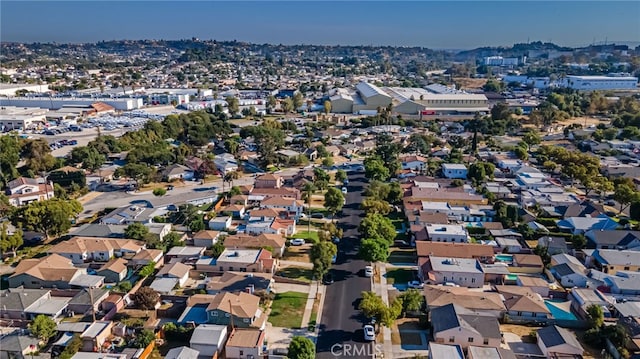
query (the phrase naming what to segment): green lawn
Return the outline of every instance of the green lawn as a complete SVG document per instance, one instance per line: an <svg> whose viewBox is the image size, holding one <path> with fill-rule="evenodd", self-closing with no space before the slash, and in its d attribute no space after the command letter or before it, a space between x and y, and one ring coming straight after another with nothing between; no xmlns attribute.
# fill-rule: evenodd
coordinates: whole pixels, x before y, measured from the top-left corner
<svg viewBox="0 0 640 359"><path fill-rule="evenodd" d="M402 229L403 223L405 223L405 218L403 213L392 211L394 212L389 213L388 217L394 225L396 229L397 230Z"/></svg>
<svg viewBox="0 0 640 359"><path fill-rule="evenodd" d="M408 250L392 248L389 256L387 262L392 263L417 263L417 255L415 250L407 249Z"/></svg>
<svg viewBox="0 0 640 359"><path fill-rule="evenodd" d="M277 272L276 274L284 277L298 280L310 283L313 277L312 270L310 269L298 267L286 267Z"/></svg>
<svg viewBox="0 0 640 359"><path fill-rule="evenodd" d="M318 232L316 231L311 231L309 232L305 230L304 231L300 231L295 234L294 234L292 238L300 238L312 243L315 243L319 241Z"/></svg>
<svg viewBox="0 0 640 359"><path fill-rule="evenodd" d="M415 279L416 275L415 271L408 269L394 269L386 271L387 284L406 283Z"/></svg>
<svg viewBox="0 0 640 359"><path fill-rule="evenodd" d="M295 328L300 328L302 321L302 317L306 303L308 294L307 293L293 292L286 292L282 293L276 294L271 306L271 312L268 320L274 327Z"/></svg>

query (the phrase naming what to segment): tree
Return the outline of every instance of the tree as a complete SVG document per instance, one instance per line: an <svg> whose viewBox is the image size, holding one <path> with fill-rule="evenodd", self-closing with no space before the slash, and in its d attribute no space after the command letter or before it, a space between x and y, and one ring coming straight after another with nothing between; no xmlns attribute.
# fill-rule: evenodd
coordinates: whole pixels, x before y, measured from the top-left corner
<svg viewBox="0 0 640 359"><path fill-rule="evenodd" d="M362 292L362 301L360 302L359 309L367 318L375 318L382 326L391 327L396 319L398 318L401 313L403 308L402 299L397 299L393 301L390 307L387 307L380 297L373 292Z"/></svg>
<svg viewBox="0 0 640 359"><path fill-rule="evenodd" d="M603 310L601 306L596 304L592 304L587 307L586 313L587 311L587 318L589 322L591 328L595 329L597 328L601 328L604 323L604 314Z"/></svg>
<svg viewBox="0 0 640 359"><path fill-rule="evenodd" d="M192 232L198 232L204 230L206 227L202 219L201 218L197 218L189 222L189 227Z"/></svg>
<svg viewBox="0 0 640 359"><path fill-rule="evenodd" d="M134 222L126 227L124 230L124 234L126 238L128 238L136 240L144 240L145 236L149 233L149 228L143 224L138 222Z"/></svg>
<svg viewBox="0 0 640 359"><path fill-rule="evenodd" d="M160 298L160 295L153 289L149 287L141 287L136 293L132 294L132 298L138 305L142 309L150 310L154 309Z"/></svg>
<svg viewBox="0 0 640 359"><path fill-rule="evenodd" d="M229 112L232 116L238 113L239 111L239 100L235 97L230 96L225 98L225 100L227 103L227 107Z"/></svg>
<svg viewBox="0 0 640 359"><path fill-rule="evenodd" d="M327 100L325 100L323 104L323 109L325 113L326 114L330 113L332 108L331 101Z"/></svg>
<svg viewBox="0 0 640 359"><path fill-rule="evenodd" d="M337 248L335 244L329 241L321 241L314 244L310 251L310 258L313 265L313 273L316 279L320 279L328 272L331 267L333 258L337 253Z"/></svg>
<svg viewBox="0 0 640 359"><path fill-rule="evenodd" d="M315 192L315 187L313 183L311 182L306 182L303 186L301 193L302 196L302 200L304 200L307 206L307 214L309 218L307 218L308 224L308 232L310 232L311 220L310 221L311 211L311 205L313 193Z"/></svg>
<svg viewBox="0 0 640 359"><path fill-rule="evenodd" d="M10 181L18 177L17 165L20 160L20 147L19 140L15 133L11 133L11 134L0 136L0 184L5 185Z"/></svg>
<svg viewBox="0 0 640 359"><path fill-rule="evenodd" d="M27 168L37 173L48 171L55 166L56 160L51 154L51 149L48 143L43 139L38 139L34 140L27 140L22 149L22 155L26 162Z"/></svg>
<svg viewBox="0 0 640 359"><path fill-rule="evenodd" d="M138 348L145 348L150 344L156 339L155 333L151 330L147 329L143 329L141 332L136 335L135 340L135 346Z"/></svg>
<svg viewBox="0 0 640 359"><path fill-rule="evenodd" d="M51 236L57 236L67 232L71 227L72 219L82 212L82 206L78 201L72 200L63 200L54 198L48 200L32 202L25 206L19 208L11 214L11 220L13 224L26 230L44 233L48 240Z"/></svg>
<svg viewBox="0 0 640 359"><path fill-rule="evenodd" d="M324 158L323 157L322 164L325 167L329 167L333 166L334 162L332 158L328 157Z"/></svg>
<svg viewBox="0 0 640 359"><path fill-rule="evenodd" d="M403 190L398 182L393 182L388 185L389 191L386 198L386 201L392 204L397 204L401 203L404 195L404 190Z"/></svg>
<svg viewBox="0 0 640 359"><path fill-rule="evenodd" d="M165 235L162 240L166 243L166 247L169 248L181 245L182 243L181 239L182 237L178 232L172 231L171 232Z"/></svg>
<svg viewBox="0 0 640 359"><path fill-rule="evenodd" d="M152 192L154 196L160 197L165 195L167 191L165 188L155 188Z"/></svg>
<svg viewBox="0 0 640 359"><path fill-rule="evenodd" d="M523 142L525 142L530 148L533 144L534 145L540 144L542 139L541 138L537 131L533 130L532 130L528 132L523 136Z"/></svg>
<svg viewBox="0 0 640 359"><path fill-rule="evenodd" d="M229 192L229 195L232 197L237 195L241 195L242 194L242 190L237 186L232 186Z"/></svg>
<svg viewBox="0 0 640 359"><path fill-rule="evenodd" d="M343 182L347 179L347 175L346 171L342 170L343 169L338 169L335 174L335 177L336 181Z"/></svg>
<svg viewBox="0 0 640 359"><path fill-rule="evenodd" d="M283 100L281 104L282 109L285 114L292 112L294 110L295 110L293 102L291 98L287 98Z"/></svg>
<svg viewBox="0 0 640 359"><path fill-rule="evenodd" d="M23 245L23 232L21 229L17 229L12 235L7 234L7 222L3 222L0 231L0 254L3 254L9 252L15 253L18 248Z"/></svg>
<svg viewBox="0 0 640 359"><path fill-rule="evenodd" d="M70 153L68 162L71 164L82 164L82 168L94 171L100 168L104 163L106 158L105 155L100 153L95 147L84 146L80 146L72 149L71 153Z"/></svg>
<svg viewBox="0 0 640 359"><path fill-rule="evenodd" d="M155 269L156 263L152 261L152 262L147 263L145 266L140 269L139 274L140 276L145 277L151 276L154 273Z"/></svg>
<svg viewBox="0 0 640 359"><path fill-rule="evenodd" d="M384 262L388 259L389 253L389 244L386 242L377 238L370 238L366 239L363 239L360 244L359 253L360 258L368 262Z"/></svg>
<svg viewBox="0 0 640 359"><path fill-rule="evenodd" d="M383 200L379 200L372 198L365 198L362 203L361 208L365 211L366 215L370 213L375 214L387 215L391 210L389 203Z"/></svg>
<svg viewBox="0 0 640 359"><path fill-rule="evenodd" d="M419 311L422 307L424 300L424 296L419 290L415 289L409 289L401 295L404 308L404 312L410 311L414 312Z"/></svg>
<svg viewBox="0 0 640 359"><path fill-rule="evenodd" d="M586 246L587 242L587 241L584 235L580 234L576 235L572 235L570 239L571 242L574 248L574 249L578 250L582 249Z"/></svg>
<svg viewBox="0 0 640 359"><path fill-rule="evenodd" d="M369 186L365 189L364 194L366 196L378 200L386 200L390 195L390 185L386 183L376 180L372 180L369 184Z"/></svg>
<svg viewBox="0 0 640 359"><path fill-rule="evenodd" d="M390 172L389 168L385 166L384 162L380 159L375 157L369 157L364 160L365 171L365 175L368 179L381 181L386 182L390 177Z"/></svg>
<svg viewBox="0 0 640 359"><path fill-rule="evenodd" d="M638 191L637 191L632 187L627 184L623 183L616 186L614 192L614 198L620 205L619 212L622 213L631 203L636 202L640 200L640 196Z"/></svg>
<svg viewBox="0 0 640 359"><path fill-rule="evenodd" d="M313 342L309 339L305 337L300 336L296 336L292 338L288 348L287 354L287 358L292 359L311 359L315 358L315 346Z"/></svg>
<svg viewBox="0 0 640 359"><path fill-rule="evenodd" d="M80 334L75 333L77 334L74 334L70 341L66 344L65 348L58 358L59 359L70 359L82 348L83 342Z"/></svg>
<svg viewBox="0 0 640 359"><path fill-rule="evenodd" d="M517 146L514 150L514 152L517 158L521 160L526 161L528 158L528 153L526 149L520 146Z"/></svg>
<svg viewBox="0 0 640 359"><path fill-rule="evenodd" d="M212 255L211 253L212 257L217 258L220 256L225 249L223 241L219 240L211 247Z"/></svg>
<svg viewBox="0 0 640 359"><path fill-rule="evenodd" d="M302 95L299 91L296 91L292 99L293 111L296 111L303 105L304 99Z"/></svg>
<svg viewBox="0 0 640 359"><path fill-rule="evenodd" d="M365 218L360 222L359 231L362 237L365 238L381 239L389 245L391 245L395 239L396 233L395 227L389 218L387 218L380 214L367 214Z"/></svg>
<svg viewBox="0 0 640 359"><path fill-rule="evenodd" d="M275 97L272 95L271 95L267 97L266 103L266 107L269 111L273 110L276 106L277 105L277 101Z"/></svg>
<svg viewBox="0 0 640 359"><path fill-rule="evenodd" d="M504 88L504 83L499 81L497 81L494 79L489 79L485 84L482 89L487 92L501 92Z"/></svg>
<svg viewBox="0 0 640 359"><path fill-rule="evenodd" d="M324 199L324 205L330 213L334 216L339 211L343 208L344 202L345 200L343 194L339 189L334 187L330 187L325 194Z"/></svg>
<svg viewBox="0 0 640 359"><path fill-rule="evenodd" d="M36 316L34 320L30 323L28 327L30 331L31 335L45 342L56 335L57 331L57 325L55 321L48 316L41 314Z"/></svg>
<svg viewBox="0 0 640 359"><path fill-rule="evenodd" d="M226 151L231 154L234 155L236 155L239 149L239 143L236 141L232 139L228 139L224 141L224 146Z"/></svg>

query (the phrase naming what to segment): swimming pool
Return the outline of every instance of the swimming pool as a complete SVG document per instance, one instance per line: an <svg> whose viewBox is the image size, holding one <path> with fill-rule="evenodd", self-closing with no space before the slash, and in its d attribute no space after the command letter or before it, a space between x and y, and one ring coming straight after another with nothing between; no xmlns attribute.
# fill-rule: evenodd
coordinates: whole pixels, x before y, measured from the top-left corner
<svg viewBox="0 0 640 359"><path fill-rule="evenodd" d="M577 318L574 314L570 312L570 308L566 310L557 305L558 304L569 303L567 302L561 302L550 300L544 300L545 304L551 313L554 318L562 320L577 320Z"/></svg>
<svg viewBox="0 0 640 359"><path fill-rule="evenodd" d="M495 257L496 260L502 262L513 262L513 255L507 254L497 254Z"/></svg>

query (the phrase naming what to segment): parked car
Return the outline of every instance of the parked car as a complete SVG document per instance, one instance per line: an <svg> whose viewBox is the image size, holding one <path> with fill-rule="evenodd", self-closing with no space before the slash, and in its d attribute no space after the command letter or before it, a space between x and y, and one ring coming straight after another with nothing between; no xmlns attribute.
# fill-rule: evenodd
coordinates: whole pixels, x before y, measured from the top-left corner
<svg viewBox="0 0 640 359"><path fill-rule="evenodd" d="M332 237L332 241L335 245L336 244L340 243L340 238L336 236L334 236Z"/></svg>
<svg viewBox="0 0 640 359"><path fill-rule="evenodd" d="M334 277L332 273L330 272L326 274L325 274L323 278L323 284L327 285L335 283L334 282Z"/></svg>
<svg viewBox="0 0 640 359"><path fill-rule="evenodd" d="M347 194L348 192L346 187L342 187L342 189L341 189L343 194Z"/></svg>
<svg viewBox="0 0 640 359"><path fill-rule="evenodd" d="M365 325L363 329L364 329L364 340L367 341L374 341L375 339L375 331L373 326L371 325Z"/></svg>
<svg viewBox="0 0 640 359"><path fill-rule="evenodd" d="M371 266L366 266L364 270L365 277L372 277L373 275L373 267Z"/></svg>
<svg viewBox="0 0 640 359"><path fill-rule="evenodd" d="M324 217L322 213L312 213L311 216L311 218L316 219L324 219Z"/></svg>
<svg viewBox="0 0 640 359"><path fill-rule="evenodd" d="M416 280L414 280L409 282L408 281L407 287L408 285L408 288L416 289L420 289L424 288L424 283L421 282Z"/></svg>
<svg viewBox="0 0 640 359"><path fill-rule="evenodd" d="M303 239L297 238L290 240L290 244L293 246L300 246L305 244L305 240Z"/></svg>

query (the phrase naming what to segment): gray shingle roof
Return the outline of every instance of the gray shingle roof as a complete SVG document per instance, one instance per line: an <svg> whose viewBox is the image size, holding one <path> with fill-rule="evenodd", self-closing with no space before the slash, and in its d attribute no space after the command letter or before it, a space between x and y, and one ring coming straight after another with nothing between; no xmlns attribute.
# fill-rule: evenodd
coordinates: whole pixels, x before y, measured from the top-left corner
<svg viewBox="0 0 640 359"><path fill-rule="evenodd" d="M539 329L537 332L538 337L540 338L547 348L550 348L558 345L567 344L579 348L583 348L573 334L565 329L564 329L554 325Z"/></svg>

